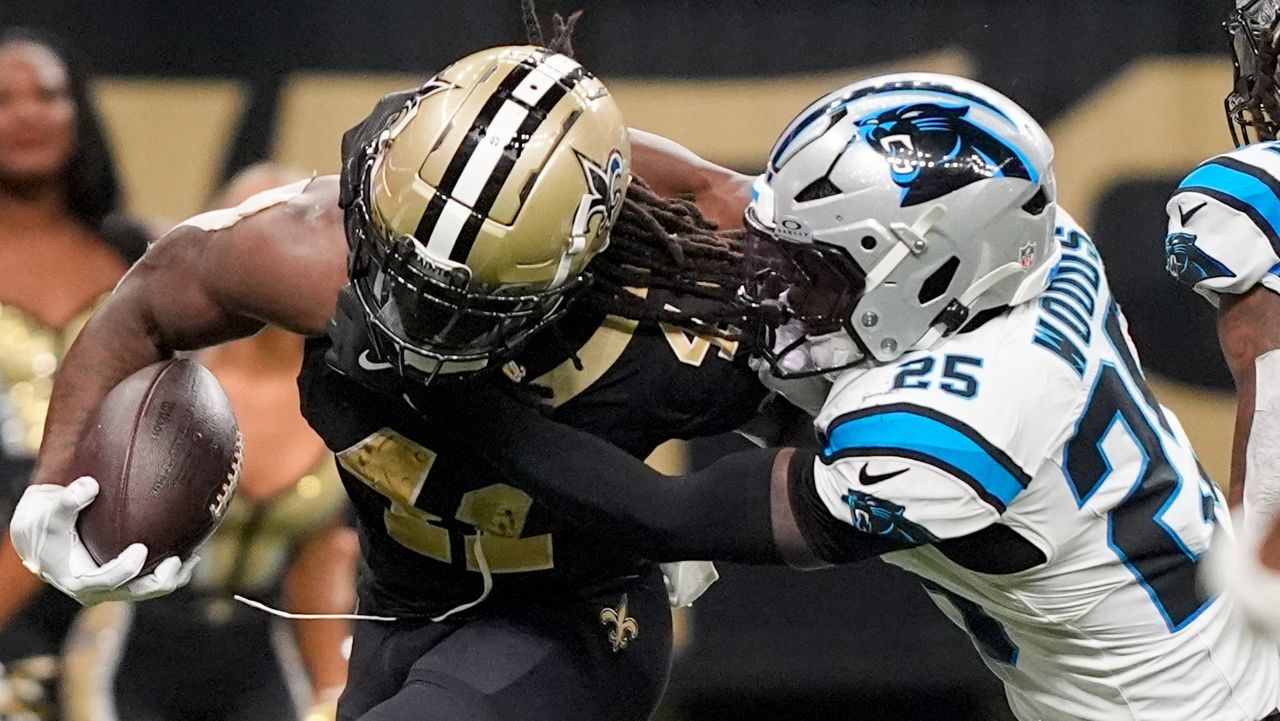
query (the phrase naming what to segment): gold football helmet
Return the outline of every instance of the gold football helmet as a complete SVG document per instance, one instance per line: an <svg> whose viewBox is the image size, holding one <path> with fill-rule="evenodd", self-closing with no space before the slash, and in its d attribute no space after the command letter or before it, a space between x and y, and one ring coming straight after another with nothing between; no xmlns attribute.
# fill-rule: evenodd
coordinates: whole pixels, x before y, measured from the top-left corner
<svg viewBox="0 0 1280 721"><path fill-rule="evenodd" d="M365 147L356 196L347 213L353 247L351 281L364 306L378 353L406 374L433 376L482 370L505 361L518 346L565 311L575 295L587 285L586 264L606 246L630 178L630 150L623 116L603 84L570 58L536 46L493 48L458 60L412 94L385 119Z"/></svg>

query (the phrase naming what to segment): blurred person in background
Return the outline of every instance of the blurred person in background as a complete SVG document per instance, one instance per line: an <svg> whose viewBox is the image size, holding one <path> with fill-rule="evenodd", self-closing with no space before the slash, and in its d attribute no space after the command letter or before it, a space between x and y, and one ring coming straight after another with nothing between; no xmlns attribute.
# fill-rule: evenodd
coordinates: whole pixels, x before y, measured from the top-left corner
<svg viewBox="0 0 1280 721"><path fill-rule="evenodd" d="M0 466L0 493L23 487L41 435L53 378L61 357L85 319L145 248L147 238L141 227L118 213L121 202L115 167L87 88L87 74L51 40L19 28L0 34L0 390L5 408L5 463ZM77 605L41 586L39 580L14 562L0 569L0 718L51 718L54 711L49 693L57 672L57 650Z"/></svg>

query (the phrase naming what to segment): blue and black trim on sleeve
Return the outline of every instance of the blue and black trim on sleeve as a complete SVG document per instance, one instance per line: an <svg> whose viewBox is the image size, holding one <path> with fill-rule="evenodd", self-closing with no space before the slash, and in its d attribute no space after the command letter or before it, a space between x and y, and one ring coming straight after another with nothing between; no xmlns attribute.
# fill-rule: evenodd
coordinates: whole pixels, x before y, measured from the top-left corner
<svg viewBox="0 0 1280 721"><path fill-rule="evenodd" d="M908 542L901 534L883 535L867 528L859 528L847 519L839 518L828 509L818 489L814 473L815 453L811 451L796 451L788 467L788 496L792 512L805 544L818 559L833 564L852 563L887 553L917 547L922 542Z"/></svg>
<svg viewBox="0 0 1280 721"><path fill-rule="evenodd" d="M841 458L881 456L895 456L927 463L953 476L972 488L979 497L1001 514L1013 500L1030 483L1030 476L1003 451L992 444L971 427L949 416L919 405L900 403L864 409L837 417L829 425L823 441L822 461L828 465Z"/></svg>
<svg viewBox="0 0 1280 721"><path fill-rule="evenodd" d="M1280 182L1272 174L1261 168L1229 156L1222 156L1210 160L1200 165L1185 178L1175 191L1175 195L1182 192L1196 192L1214 199L1246 215L1267 238L1276 254L1280 254Z"/></svg>

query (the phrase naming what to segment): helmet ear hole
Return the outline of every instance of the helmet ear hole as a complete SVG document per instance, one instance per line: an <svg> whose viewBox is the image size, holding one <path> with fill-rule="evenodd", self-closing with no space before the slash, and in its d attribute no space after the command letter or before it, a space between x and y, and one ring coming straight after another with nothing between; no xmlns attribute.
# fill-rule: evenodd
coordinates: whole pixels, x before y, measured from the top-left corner
<svg viewBox="0 0 1280 721"><path fill-rule="evenodd" d="M958 257L952 256L928 277L921 286L918 296L918 300L923 306L941 297L948 289L958 269L960 262Z"/></svg>
<svg viewBox="0 0 1280 721"><path fill-rule="evenodd" d="M1038 216L1044 211L1048 204L1048 195L1042 185L1033 196L1025 203L1021 206L1022 210L1033 216Z"/></svg>
<svg viewBox="0 0 1280 721"><path fill-rule="evenodd" d="M799 192L795 197L796 202L807 202L837 195L842 192L840 188L833 183L829 177L824 176L811 183Z"/></svg>

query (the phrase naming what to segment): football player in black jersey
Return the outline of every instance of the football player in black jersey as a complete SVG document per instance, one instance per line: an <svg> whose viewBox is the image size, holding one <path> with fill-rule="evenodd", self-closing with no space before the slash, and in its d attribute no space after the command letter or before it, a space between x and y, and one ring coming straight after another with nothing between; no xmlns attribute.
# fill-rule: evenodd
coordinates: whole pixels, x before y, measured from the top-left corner
<svg viewBox="0 0 1280 721"><path fill-rule="evenodd" d="M96 493L96 481L68 478L67 467L85 419L105 394L127 375L174 352L208 346L273 324L312 337L299 380L304 413L334 453L356 510L361 543L360 606L349 679L337 716L343 720L474 719L645 719L657 704L669 668L670 630L667 590L656 564L557 524L537 499L501 482L472 451L454 451L422 418L430 409L425 386L493 370L553 405L556 419L595 432L642 458L664 441L732 430L753 414L763 394L731 327L748 320L735 298L738 249L692 202L664 200L630 173L631 143L663 191L708 191L720 197L749 191L749 184L644 136L631 139L606 88L563 53L531 46L493 49L460 60L417 90L390 95L344 139L343 173L269 191L237 207L189 219L152 247L85 329L60 370L35 480L15 515L13 545L30 569L84 603L165 593L189 579L192 563L167 562L151 575L135 578L142 559L126 553L102 567L75 567L74 516ZM713 219L735 227L740 215Z"/></svg>

